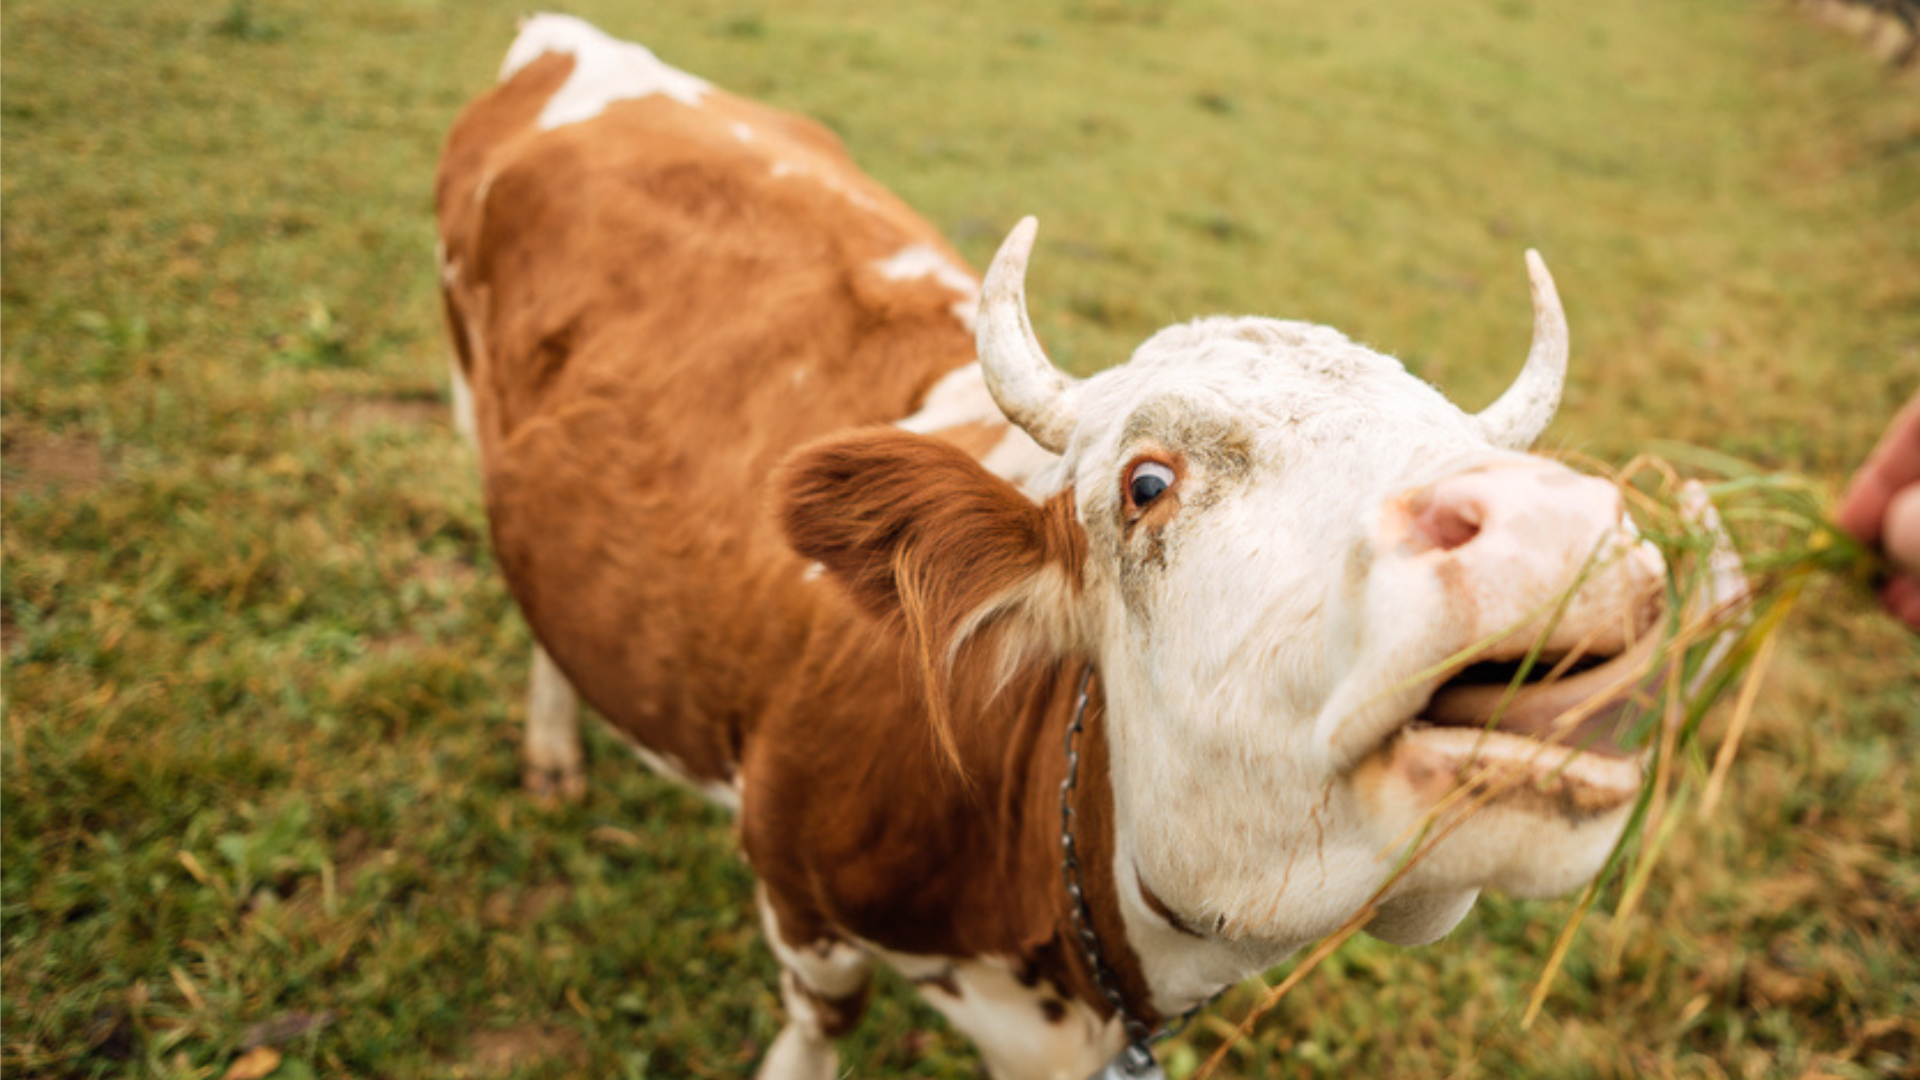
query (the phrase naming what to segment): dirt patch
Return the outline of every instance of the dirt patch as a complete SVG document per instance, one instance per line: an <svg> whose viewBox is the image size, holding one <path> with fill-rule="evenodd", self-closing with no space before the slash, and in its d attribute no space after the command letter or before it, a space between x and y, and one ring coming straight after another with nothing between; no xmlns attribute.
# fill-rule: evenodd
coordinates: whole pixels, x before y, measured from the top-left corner
<svg viewBox="0 0 1920 1080"><path fill-rule="evenodd" d="M83 493L96 489L106 481L108 472L103 452L95 442L85 437L53 434L32 430L10 433L4 444L0 444L0 464L4 465L5 484L9 489L39 494L62 493Z"/></svg>
<svg viewBox="0 0 1920 1080"><path fill-rule="evenodd" d="M427 642L422 635L409 631L377 636L369 639L365 645L369 656L383 660L409 657L423 648Z"/></svg>
<svg viewBox="0 0 1920 1080"><path fill-rule="evenodd" d="M317 414L328 422L352 430L381 426L447 425L451 423L450 405L437 393L422 391L408 391L388 395L366 396L344 396L327 401Z"/></svg>
<svg viewBox="0 0 1920 1080"><path fill-rule="evenodd" d="M576 1066L584 1064L586 1056L582 1038L577 1031L555 1025L530 1024L504 1029L478 1032L472 1040L466 1074L478 1077L504 1076L517 1069L547 1060L559 1059Z"/></svg>
<svg viewBox="0 0 1920 1080"><path fill-rule="evenodd" d="M478 570L464 562L448 556L428 554L413 560L407 576L430 585L464 589L471 586L479 580L480 574Z"/></svg>
<svg viewBox="0 0 1920 1080"><path fill-rule="evenodd" d="M500 889L487 898L482 907L482 918L487 925L496 929L529 928L550 911L571 899L572 887L558 882L539 885L527 890Z"/></svg>

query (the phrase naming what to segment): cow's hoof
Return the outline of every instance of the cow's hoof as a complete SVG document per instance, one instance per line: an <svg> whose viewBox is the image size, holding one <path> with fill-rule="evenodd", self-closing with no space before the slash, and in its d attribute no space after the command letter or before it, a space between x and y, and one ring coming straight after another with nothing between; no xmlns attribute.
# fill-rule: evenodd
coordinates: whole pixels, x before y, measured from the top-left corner
<svg viewBox="0 0 1920 1080"><path fill-rule="evenodd" d="M545 767L529 765L523 769L523 786L538 801L549 804L576 803L582 800L587 792L584 771L578 765Z"/></svg>

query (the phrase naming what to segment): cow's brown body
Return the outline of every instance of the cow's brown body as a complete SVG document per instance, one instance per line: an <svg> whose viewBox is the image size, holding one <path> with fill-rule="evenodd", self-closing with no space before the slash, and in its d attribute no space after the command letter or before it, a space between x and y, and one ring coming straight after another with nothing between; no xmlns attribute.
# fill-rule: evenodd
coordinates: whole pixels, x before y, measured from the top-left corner
<svg viewBox="0 0 1920 1080"><path fill-rule="evenodd" d="M535 132L534 119L574 67L570 56L547 54L472 104L453 130L437 183L447 308L463 376L472 389L488 513L499 562L536 636L585 699L626 736L703 782L738 785L743 842L788 946L853 940L920 957L1002 957L1050 1017L1063 1011L1051 991L1109 1013L1073 940L1060 868L1059 784L1066 771L1062 742L1081 666L1054 663L1011 690L988 696L964 672L951 681L957 771L931 737L920 671L903 638L790 548L774 515L768 481L789 451L822 435L909 416L943 375L974 360L973 335L954 313L955 293L931 277L891 279L874 266L913 244L952 254L934 229L857 171L831 136L808 122L713 91L696 108L661 95L615 102L593 120ZM1085 740L1079 827L1096 921L1110 942L1123 942L1107 867L1111 828L1097 705ZM993 445L971 424L925 451L937 458ZM825 1001L830 1035L858 1012L851 1000ZM1108 959L1137 993L1138 967L1119 947Z"/></svg>

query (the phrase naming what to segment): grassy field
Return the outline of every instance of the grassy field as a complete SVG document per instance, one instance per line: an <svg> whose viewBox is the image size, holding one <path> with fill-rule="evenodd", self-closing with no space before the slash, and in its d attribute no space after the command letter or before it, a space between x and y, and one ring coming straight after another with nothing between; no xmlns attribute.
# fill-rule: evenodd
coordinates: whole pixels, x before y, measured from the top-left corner
<svg viewBox="0 0 1920 1080"><path fill-rule="evenodd" d="M549 810L518 791L515 754L528 640L490 563L472 464L446 420L443 337L433 291L430 183L438 144L463 101L487 85L512 32L520 1L8 0L0 71L4 522L0 1065L8 1076L249 1076L306 1077L745 1076L778 1028L777 994L725 816L647 776L610 740L592 733L590 798ZM740 0L666 6L578 0L570 8L718 83L825 119L860 159L981 263L1020 213L1044 222L1031 288L1038 332L1065 364L1092 371L1165 322L1219 310L1314 318L1375 344L1478 408L1518 369L1529 327L1521 249L1540 247L1556 271L1574 329L1574 374L1551 444L1619 461L1659 439L1692 442L1836 482L1920 378L1920 82L1896 80L1789 6L1748 0L1359 4L1145 0L945 4ZM1920 649L1845 590L1819 594L1792 627L1720 814L1683 831L1632 919L1590 918L1538 1025L1517 1022L1568 904L1488 899L1449 940L1417 951L1356 939L1305 984L1229 1059L1236 1076L1920 1077ZM857 1074L976 1075L971 1049L889 980L842 1061ZM1166 1055L1181 1075L1249 1005L1250 988L1221 1003Z"/></svg>

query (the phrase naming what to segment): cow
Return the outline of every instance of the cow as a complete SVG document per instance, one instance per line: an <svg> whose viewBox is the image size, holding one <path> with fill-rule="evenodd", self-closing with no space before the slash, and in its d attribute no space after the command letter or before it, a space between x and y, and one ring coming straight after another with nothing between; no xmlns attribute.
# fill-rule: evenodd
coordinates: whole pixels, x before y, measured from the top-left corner
<svg viewBox="0 0 1920 1080"><path fill-rule="evenodd" d="M977 1045L994 1076L1076 1078L1143 1047L1160 1027L1369 909L1365 932L1394 944L1430 943L1460 922L1483 890L1548 897L1591 880L1621 833L1643 779L1643 759L1605 727L1628 706L1664 608L1662 557L1632 529L1616 486L1527 452L1558 409L1568 332L1551 276L1529 251L1534 340L1516 382L1485 410L1469 414L1388 358L1323 325L1216 316L1161 329L1118 366L1077 379L1051 364L1028 320L1024 280L1036 233L1031 218L1013 228L982 282L930 224L854 166L836 137L814 123L735 96L569 16L524 21L495 86L464 109L447 141L436 180L440 272L460 424L476 445L496 560L535 638L526 756L535 785L577 793L576 702L583 697L647 764L732 809L780 980L787 1021L760 1066L763 1077L833 1077L836 1040L859 1020L875 964L891 964ZM1530 656L1570 674L1508 689L1508 673Z"/></svg>

